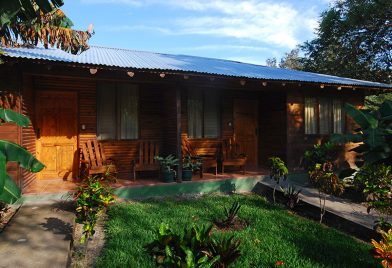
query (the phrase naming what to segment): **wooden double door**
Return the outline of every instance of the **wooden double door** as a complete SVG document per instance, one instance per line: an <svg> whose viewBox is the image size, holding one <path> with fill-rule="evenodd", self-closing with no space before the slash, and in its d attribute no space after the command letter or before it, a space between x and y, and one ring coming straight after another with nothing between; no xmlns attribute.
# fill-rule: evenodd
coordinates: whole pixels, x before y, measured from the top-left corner
<svg viewBox="0 0 392 268"><path fill-rule="evenodd" d="M37 139L36 145L37 157L41 162L45 164L46 168L37 174L37 179L67 179L76 176L78 167L77 140L78 131L77 126L77 117L78 113L77 96L76 92L44 91L36 91L36 101L35 128Z"/></svg>
<svg viewBox="0 0 392 268"><path fill-rule="evenodd" d="M234 99L234 133L236 142L239 146L239 152L244 152L247 156L247 165L251 167L257 167L258 163L258 100L238 99Z"/></svg>

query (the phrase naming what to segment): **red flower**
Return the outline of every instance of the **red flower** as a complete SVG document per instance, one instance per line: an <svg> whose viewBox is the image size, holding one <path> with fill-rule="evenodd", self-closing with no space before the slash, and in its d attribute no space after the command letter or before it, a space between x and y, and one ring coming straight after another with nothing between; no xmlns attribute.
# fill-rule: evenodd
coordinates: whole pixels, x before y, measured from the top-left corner
<svg viewBox="0 0 392 268"><path fill-rule="evenodd" d="M284 264L284 262L282 261L276 261L275 266L283 266Z"/></svg>

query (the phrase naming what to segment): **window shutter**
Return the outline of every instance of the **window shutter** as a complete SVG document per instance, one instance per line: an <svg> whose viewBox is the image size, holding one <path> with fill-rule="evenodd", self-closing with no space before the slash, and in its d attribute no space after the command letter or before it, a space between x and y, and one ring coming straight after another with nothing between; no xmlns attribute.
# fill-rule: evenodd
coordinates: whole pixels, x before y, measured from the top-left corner
<svg viewBox="0 0 392 268"><path fill-rule="evenodd" d="M204 137L207 138L216 138L220 136L220 116L221 118L220 111L220 102L218 92L215 90L207 90L209 91L205 91L204 100Z"/></svg>
<svg viewBox="0 0 392 268"><path fill-rule="evenodd" d="M139 130L138 125L138 88L136 85L126 84L118 84L117 90L118 102L118 110L120 121L120 139L137 139Z"/></svg>
<svg viewBox="0 0 392 268"><path fill-rule="evenodd" d="M338 99L333 99L333 127L334 133L338 133L340 134L344 132L345 124L345 117L343 107L343 101Z"/></svg>
<svg viewBox="0 0 392 268"><path fill-rule="evenodd" d="M101 140L116 139L116 121L115 100L116 102L115 95L116 97L115 90L115 84L105 83L103 84L98 84L97 89L97 138Z"/></svg>
<svg viewBox="0 0 392 268"><path fill-rule="evenodd" d="M317 99L313 98L306 97L305 100L305 134L317 134L317 123L315 114L316 100Z"/></svg>
<svg viewBox="0 0 392 268"><path fill-rule="evenodd" d="M330 134L332 131L332 109L331 100L327 98L320 98L319 103L319 120L320 130L320 134Z"/></svg>
<svg viewBox="0 0 392 268"><path fill-rule="evenodd" d="M201 138L202 136L202 131L203 109L203 101L202 103L203 98L202 91L200 90L190 90L192 89L188 90L188 101L187 105L188 113L188 136L191 138Z"/></svg>

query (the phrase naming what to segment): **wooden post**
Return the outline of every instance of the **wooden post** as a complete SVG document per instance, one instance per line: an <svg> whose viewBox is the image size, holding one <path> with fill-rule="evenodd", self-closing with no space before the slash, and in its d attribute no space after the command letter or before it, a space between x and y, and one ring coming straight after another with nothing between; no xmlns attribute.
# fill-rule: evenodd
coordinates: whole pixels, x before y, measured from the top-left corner
<svg viewBox="0 0 392 268"><path fill-rule="evenodd" d="M177 85L176 92L176 113L177 129L176 127L177 138L176 143L177 151L176 153L179 160L179 163L177 171L178 172L177 176L177 180L180 184L182 181L182 161L181 134L181 89L179 85Z"/></svg>

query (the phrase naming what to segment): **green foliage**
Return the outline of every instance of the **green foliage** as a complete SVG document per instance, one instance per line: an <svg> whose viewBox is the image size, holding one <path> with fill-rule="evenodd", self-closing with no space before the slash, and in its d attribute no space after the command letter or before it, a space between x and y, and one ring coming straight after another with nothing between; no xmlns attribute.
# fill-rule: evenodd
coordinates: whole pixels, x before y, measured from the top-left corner
<svg viewBox="0 0 392 268"><path fill-rule="evenodd" d="M355 175L354 180L360 189L362 189L365 194L368 205L368 210L372 209L376 209L376 210L386 214L392 214L392 200L391 196L392 192L392 167L381 164L375 165L366 165L361 168Z"/></svg>
<svg viewBox="0 0 392 268"><path fill-rule="evenodd" d="M380 232L382 236L382 241L378 242L373 239L372 239L371 243L372 243L374 248L373 250L373 254L374 258L383 260L381 262L381 263L384 268L391 268L392 266L392 229L389 229L388 232L380 231Z"/></svg>
<svg viewBox="0 0 392 268"><path fill-rule="evenodd" d="M309 171L313 170L317 164L321 164L321 165L327 162L332 162L336 160L339 149L336 145L330 142L325 142L327 143L320 144L316 144L310 149L305 151L303 159L303 164L305 168Z"/></svg>
<svg viewBox="0 0 392 268"><path fill-rule="evenodd" d="M361 155L366 164L384 163L388 165L392 165L392 101L385 101L380 107L379 109L371 111L369 110L360 110L349 104L346 104L345 109L348 115L352 117L356 123L361 127L355 130L355 132L351 134L337 134L331 137L331 141L338 143L354 142L355 143L360 142L362 143L352 150Z"/></svg>
<svg viewBox="0 0 392 268"><path fill-rule="evenodd" d="M223 219L215 219L214 222L219 228L228 228L233 227L238 216L238 213L241 207L240 203L237 201L235 202L234 202L230 208L231 209L224 208L224 215Z"/></svg>
<svg viewBox="0 0 392 268"><path fill-rule="evenodd" d="M155 156L154 159L160 162L161 167L162 171L172 172L177 165L178 167L178 159L173 155L169 155L165 157L157 156Z"/></svg>
<svg viewBox="0 0 392 268"><path fill-rule="evenodd" d="M270 157L269 160L270 178L274 180L278 185L281 179L286 180L288 175L288 169L285 164L283 160L278 157Z"/></svg>
<svg viewBox="0 0 392 268"><path fill-rule="evenodd" d="M390 83L391 81L392 60L390 51L392 50L392 28L390 25L392 14L392 1L388 0L370 0L366 1L350 0L334 1L329 9L322 13L319 26L316 34L316 38L302 45L301 48L305 55L303 59L305 70L321 73L374 81Z"/></svg>
<svg viewBox="0 0 392 268"><path fill-rule="evenodd" d="M299 200L299 194L300 194L302 190L295 190L297 189L293 186L288 186L287 188L281 189L286 200L286 206L290 209L294 209L297 204L298 204Z"/></svg>
<svg viewBox="0 0 392 268"><path fill-rule="evenodd" d="M83 224L83 235L81 239L81 243L84 243L89 237L93 236L95 232L94 228L97 220L97 214L112 203L114 202L114 197L113 197L111 188L102 181L100 177L96 176L86 180L78 189L74 194L76 202L76 207L75 211L76 217L75 221L78 223Z"/></svg>
<svg viewBox="0 0 392 268"><path fill-rule="evenodd" d="M183 159L183 163L182 166L183 170L188 170L195 171L200 170L200 169L202 165L202 161L200 157L193 157L189 155L185 155Z"/></svg>
<svg viewBox="0 0 392 268"><path fill-rule="evenodd" d="M45 166L39 161L29 152L26 149L15 143L3 140L0 140L0 200L6 201L11 203L16 201L20 196L20 191L18 187L12 179L7 173L6 168L7 162L16 162L23 168L31 172L35 173L41 171ZM11 110L7 109L0 108L0 118L3 122L10 123L14 123L22 127L28 126L30 124L30 120L26 117L22 115Z"/></svg>
<svg viewBox="0 0 392 268"><path fill-rule="evenodd" d="M344 191L344 187L342 183L332 169L332 164L327 162L323 164L316 164L313 170L309 174L311 184L317 188L320 192L328 194L332 194L338 196L342 195Z"/></svg>
<svg viewBox="0 0 392 268"><path fill-rule="evenodd" d="M185 228L183 233L176 233L170 228L168 224L161 223L158 232L158 238L151 243L145 246L146 250L152 255L159 266L170 267L198 268L217 267L226 267L240 257L241 253L239 249L240 242L232 237L223 237L218 240L212 237L212 225L200 225L193 224L191 228Z"/></svg>

